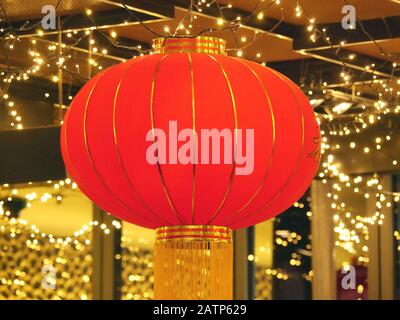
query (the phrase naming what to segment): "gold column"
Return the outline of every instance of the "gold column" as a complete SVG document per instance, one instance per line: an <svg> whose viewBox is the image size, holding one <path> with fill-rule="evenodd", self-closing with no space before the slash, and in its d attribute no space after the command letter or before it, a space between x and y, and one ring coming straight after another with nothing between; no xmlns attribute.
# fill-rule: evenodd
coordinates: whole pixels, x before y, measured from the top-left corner
<svg viewBox="0 0 400 320"><path fill-rule="evenodd" d="M156 240L154 248L154 291L155 299L179 300L194 299L206 300L211 299L232 299L233 289L233 275L232 271L233 261L232 230L226 227L203 225L181 225L156 228Z"/></svg>
<svg viewBox="0 0 400 320"><path fill-rule="evenodd" d="M334 231L334 223L332 209L326 200L325 196L330 190L329 182L324 184L319 180L313 180L311 188L312 210L313 214L311 227L312 231L312 269L314 273L312 284L312 295L314 300L336 300L336 284L335 250Z"/></svg>

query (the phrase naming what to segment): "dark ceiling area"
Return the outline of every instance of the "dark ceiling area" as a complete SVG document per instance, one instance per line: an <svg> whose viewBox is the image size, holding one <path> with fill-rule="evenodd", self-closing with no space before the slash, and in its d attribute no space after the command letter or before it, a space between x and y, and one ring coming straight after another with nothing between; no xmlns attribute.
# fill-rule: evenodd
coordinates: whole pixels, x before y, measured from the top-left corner
<svg viewBox="0 0 400 320"><path fill-rule="evenodd" d="M74 1L70 0L52 1L33 0L28 2L2 1L0 31L1 43L0 52L1 84L0 129L26 128L60 123L64 111L73 97L84 83L98 72L112 65L139 55L152 52L152 39L159 37L177 37L207 35L223 38L228 42L228 55L237 55L263 64L282 72L302 87L312 100L324 99L329 102L315 110L322 113L322 119L329 116L335 102L351 101L352 105L346 113L359 113L362 107L372 111L375 101L382 100L396 105L399 97L400 35L400 2L393 0L334 0L327 2L312 0L241 0L205 1L171 0L165 1L145 0L96 0ZM55 29L43 30L42 21L47 12L42 13L43 7L50 3L56 9L57 25ZM356 29L343 29L342 22L346 14L341 11L346 4L351 4L356 10Z"/></svg>

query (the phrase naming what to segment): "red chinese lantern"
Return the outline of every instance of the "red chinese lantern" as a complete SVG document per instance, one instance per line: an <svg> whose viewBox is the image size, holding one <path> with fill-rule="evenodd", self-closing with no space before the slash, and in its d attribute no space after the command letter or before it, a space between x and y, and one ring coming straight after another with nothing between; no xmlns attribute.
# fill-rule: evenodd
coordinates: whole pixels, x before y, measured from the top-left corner
<svg viewBox="0 0 400 320"><path fill-rule="evenodd" d="M65 117L61 137L62 153L68 172L87 196L106 211L123 220L148 228L157 228L158 240L204 237L208 241L230 241L230 230L250 226L277 215L292 205L308 188L317 170L320 153L320 132L310 104L300 89L282 74L253 62L225 55L225 44L223 40L207 37L191 39L157 39L154 44L156 54L139 57L107 69L90 80L75 97ZM149 161L149 151L153 146L155 162ZM202 130L209 133L207 146ZM189 155L194 161L181 161ZM206 150L211 155L207 158L202 155ZM213 158L219 152L219 162ZM166 132L164 137L159 132Z"/></svg>

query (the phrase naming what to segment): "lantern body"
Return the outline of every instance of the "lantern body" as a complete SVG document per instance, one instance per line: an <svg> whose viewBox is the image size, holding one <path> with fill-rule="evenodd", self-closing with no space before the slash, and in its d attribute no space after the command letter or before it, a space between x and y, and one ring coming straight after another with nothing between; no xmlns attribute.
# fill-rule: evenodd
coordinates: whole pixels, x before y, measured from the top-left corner
<svg viewBox="0 0 400 320"><path fill-rule="evenodd" d="M159 299L232 299L232 229L246 227L275 216L289 207L306 191L317 170L320 154L320 132L309 102L299 88L280 73L249 61L225 56L224 41L206 37L193 39L163 39L155 41L155 54L136 58L108 69L97 75L85 85L74 99L64 119L61 134L61 148L67 170L83 192L102 209L125 221L156 230L156 242L154 247L155 297Z"/></svg>
<svg viewBox="0 0 400 320"><path fill-rule="evenodd" d="M220 55L171 50L166 52L136 58L108 69L92 78L75 97L64 119L61 137L62 154L68 171L83 193L104 210L121 219L148 228L181 225L217 225L238 229L258 223L281 213L302 196L309 186L318 168L320 152L320 132L311 107L307 99L297 86L280 73L247 60ZM175 155L184 154L188 139L179 135L189 129L196 138L198 157L205 148L201 129L232 133L232 163L206 163L200 159L191 163L181 163ZM166 157L167 163L150 163L146 155L154 142L157 129L166 133L166 150L157 149L157 158ZM209 146L209 152L218 151L226 157L225 140L221 135L220 145ZM247 139L251 129L254 135L254 155L244 147L252 141ZM237 169L247 169L246 174L237 174Z"/></svg>

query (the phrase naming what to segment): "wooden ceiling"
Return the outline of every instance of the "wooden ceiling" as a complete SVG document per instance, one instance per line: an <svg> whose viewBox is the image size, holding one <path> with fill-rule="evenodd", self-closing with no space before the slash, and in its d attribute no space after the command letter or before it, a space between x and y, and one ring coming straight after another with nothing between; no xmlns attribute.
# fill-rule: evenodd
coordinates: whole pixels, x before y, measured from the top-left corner
<svg viewBox="0 0 400 320"><path fill-rule="evenodd" d="M195 0L194 4L201 3L201 12L194 10L196 17L191 23L190 35L211 28L220 29L226 27L227 21L242 18L240 27L235 30L215 30L209 34L227 39L229 54L234 55L241 49L245 58L270 65L298 82L305 77L316 83L340 84L339 89L351 93L351 84L343 85L340 75L344 60L355 82L366 79L365 65L376 65L378 70L368 74L386 80L399 75L399 68L392 70L392 62L400 59L400 3L393 0L259 0L257 12L263 11L262 17L257 14L251 18L246 19L254 10L257 0L219 0L219 9L214 0ZM69 104L68 97L78 90L88 78L101 69L97 67L89 67L87 62L90 56L103 68L140 54L133 48L151 49L151 41L157 34L166 35L175 30L186 15L191 0L125 0L126 8L122 4L122 0L41 0L21 1L7 0L2 2L0 13L2 17L0 35L4 47L0 52L0 68L7 71L28 68L32 63L32 57L28 54L33 47L54 64L48 63L23 86L14 81L10 88L14 96L24 95L30 85L39 85L32 90L41 100L46 92L50 92L52 97L57 97L57 85L51 81L57 69L54 65L56 52L47 49L57 44L57 30L47 31L41 36L37 35L36 25L40 27L43 5L59 3L57 12L61 17L65 47L62 53L70 55L65 64L72 70L79 64L80 76L65 72L63 78L64 94L64 104ZM363 24L357 24L356 30L344 30L341 26L342 8L348 2L356 8L357 17ZM310 33L307 29L310 17L315 19L315 27L326 30L326 34L330 39L330 45L320 36L314 43L310 39ZM75 44L73 43L88 30L92 30L95 43L91 46L88 37ZM302 13L298 18L295 9L298 4L302 7ZM13 40L7 30L10 24L13 28ZM220 26L221 8L224 15L224 24ZM96 47L99 51L89 53L89 47ZM114 31L117 35L116 40L109 41ZM89 17L84 13L88 8L93 12ZM374 94L366 90L366 96ZM4 125L0 118L0 129ZM177 34L184 35L184 29ZM50 99L49 103L57 103ZM37 42L34 46L32 40Z"/></svg>
<svg viewBox="0 0 400 320"><path fill-rule="evenodd" d="M24 1L6 0L1 1L3 8L3 18L4 16L4 10L9 20L17 20L38 18L44 15L41 12L43 7L47 5L52 5L56 6L59 0L34 0ZM64 15L76 13L81 12L87 8L91 8L93 10L106 10L112 8L112 6L103 1L93 0L62 0L58 6L57 10L60 15Z"/></svg>
<svg viewBox="0 0 400 320"><path fill-rule="evenodd" d="M317 19L317 23L332 23L341 21L343 14L341 13L341 9L345 4L345 0L302 0L299 2L308 15ZM390 0L350 0L347 2L356 8L358 18L364 20L380 18L389 16L400 15L400 4ZM280 19L281 13L280 7L282 8L285 14L285 22L302 25L306 24L307 22L304 15L297 17L295 13L296 0L280 0L280 6L271 6L265 11L265 15L276 19ZM220 0L221 3L226 4L231 4L235 7L251 12L257 3L257 0ZM271 1L267 0L260 0L260 6L262 7L267 5Z"/></svg>
<svg viewBox="0 0 400 320"><path fill-rule="evenodd" d="M233 5L233 9L239 9L243 15L253 12L258 2L258 11L262 10L264 18L257 23L262 36L247 47L251 54L261 52L264 61L280 61L305 58L293 50L291 37L278 32L269 33L264 30L264 22L278 20L284 17L283 22L292 25L299 26L308 24L306 16L316 18L316 24L339 23L344 15L340 12L345 4L345 0L278 0L280 4L271 4L274 0L218 0L221 6ZM146 19L149 26L160 34L165 34L164 27L168 25L172 31L177 26L186 12L185 7L191 1L162 0L164 1L125 0L126 4L133 10L140 12L146 12L152 15L154 19ZM361 20L382 19L392 16L400 16L400 4L392 0L351 0L347 1L356 8L357 18ZM50 3L57 4L57 0L43 0L21 1L7 0L2 2L8 20L34 20L44 16L41 12L42 7ZM61 0L57 11L61 16L65 16L82 13L89 7L93 12L121 9L120 0ZM139 24L105 28L106 31L115 30L123 37L143 42L150 43L155 36ZM197 13L198 18L191 30L193 34L203 29L217 27L217 21L216 10L212 10L214 14L206 14ZM349 49L379 58L380 56L375 45L370 41L361 45L350 46ZM399 41L391 38L389 30L383 45L388 52L395 53L400 52ZM244 26L237 31L237 39L244 37L249 41L254 38L255 25L251 29ZM226 31L224 32L214 32L213 34L227 39L232 49L245 44L235 42L232 32ZM173 17L164 16L160 13L166 5L175 6ZM298 2L305 12L299 17L295 16L295 8ZM126 13L121 15L121 23L130 16ZM231 11L227 8L223 11L227 13ZM101 24L101 19L96 23ZM400 29L400 23L396 26ZM92 18L96 19L95 13Z"/></svg>

